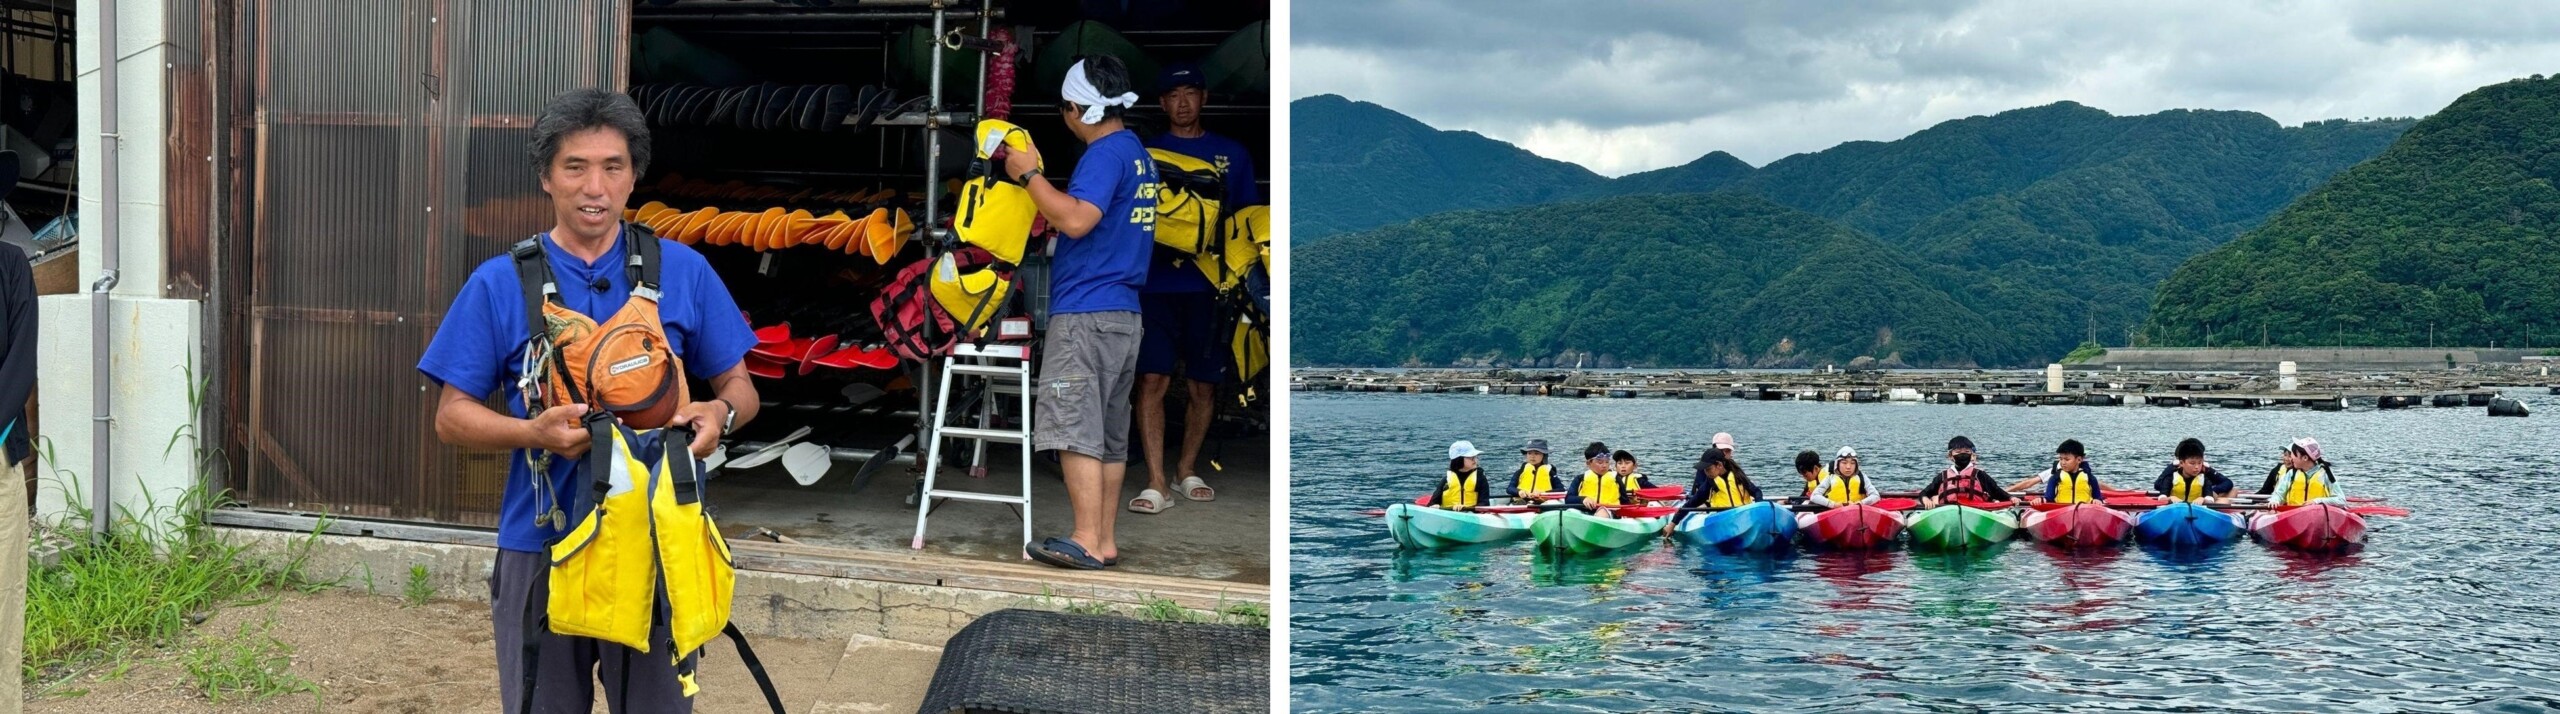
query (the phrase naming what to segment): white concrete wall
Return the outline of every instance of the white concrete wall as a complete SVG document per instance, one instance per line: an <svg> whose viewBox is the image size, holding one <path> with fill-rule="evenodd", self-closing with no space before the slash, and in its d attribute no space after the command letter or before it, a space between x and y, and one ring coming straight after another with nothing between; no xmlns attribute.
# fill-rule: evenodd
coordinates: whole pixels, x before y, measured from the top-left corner
<svg viewBox="0 0 2560 714"><path fill-rule="evenodd" d="M111 473L107 474L113 507L140 515L153 503L167 505L196 481L193 434L197 415L189 400L188 367L206 374L200 304L193 301L161 299L165 260L164 193L168 45L165 24L169 0L113 0L119 18L112 56L117 58L120 148L117 204L121 281L113 292L107 325L91 326L87 287L102 275L105 173L100 72L109 44L99 33L103 0L81 0L76 8L78 96L79 206L84 230L80 269L83 294L42 297L40 301L38 392L43 411L41 435L50 457L40 461L38 519L51 522L65 517L67 504L88 502L90 479L98 475L92 459L92 329L104 329L109 341Z"/></svg>

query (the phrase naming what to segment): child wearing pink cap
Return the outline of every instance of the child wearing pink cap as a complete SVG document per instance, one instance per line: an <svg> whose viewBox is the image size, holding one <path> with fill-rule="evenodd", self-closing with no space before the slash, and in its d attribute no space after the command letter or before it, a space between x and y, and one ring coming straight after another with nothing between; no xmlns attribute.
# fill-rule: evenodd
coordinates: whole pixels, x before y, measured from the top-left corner
<svg viewBox="0 0 2560 714"><path fill-rule="evenodd" d="M2338 487L2331 473L2330 464L2323 457L2321 447L2315 439L2306 437L2294 440L2283 452L2281 463L2269 472L2267 480L2258 493L2270 496L2269 503L2281 506L2297 506L2309 503L2346 503L2345 494Z"/></svg>

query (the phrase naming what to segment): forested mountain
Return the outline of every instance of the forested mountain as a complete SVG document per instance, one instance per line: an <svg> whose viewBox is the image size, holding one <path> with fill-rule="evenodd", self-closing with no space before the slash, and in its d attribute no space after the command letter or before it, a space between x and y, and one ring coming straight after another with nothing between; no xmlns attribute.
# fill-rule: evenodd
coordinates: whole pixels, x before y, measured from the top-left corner
<svg viewBox="0 0 2560 714"><path fill-rule="evenodd" d="M1607 196L1712 192L1754 195L1869 238L1875 258L1815 251L1831 243L1767 241L1731 245L1753 267L1824 274L1814 259L1911 276L1982 324L1961 338L1929 330L1958 323L1922 301L1912 313L1826 323L1812 318L1827 309L1817 298L1773 295L1753 308L1797 317L1794 333L1755 321L1710 355L1691 351L1609 348L1526 324L1502 324L1520 339L1472 345L1467 338L1424 334L1366 345L1335 344L1346 337L1308 329L1293 329L1294 359L1319 364L1436 363L1491 354L1538 357L1537 349L1596 351L1653 364L1754 363L1894 357L1884 342L1909 347L1899 357L1909 364L2037 364L2059 357L2088 337L2119 344L2143 321L2155 288L2179 263L2240 233L2334 174L2388 146L2413 121L2319 122L2289 128L2254 112L2182 111L2123 117L2069 102L1947 122L1893 142L1853 142L1754 168L1718 151L1689 164L1587 184L1558 199L1560 212L1504 213L1529 224L1423 222L1400 240L1452 240L1451 255L1593 239L1581 226L1627 206L1612 200L1576 209L1572 204ZM1309 259L1357 249L1294 239L1296 311L1301 328L1312 314L1356 330L1377 330L1406 317L1373 302L1338 303L1307 290ZM1331 226L1336 208L1304 197L1292 207L1293 235L1308 220ZM1420 272L1430 268L1382 252L1338 256L1382 270ZM1344 117L1326 114L1314 125L1293 115L1295 150L1309 152L1307 132L1342 138L1319 128ZM1487 292L1490 309L1522 298ZM1618 235L1658 235L1677 226L1627 230ZM1688 338L1647 320L1646 330ZM1370 351L1402 345L1407 353L1382 355ZM1793 276L1763 273L1752 284ZM1378 241L1361 241L1366 250L1390 249ZM1871 333L1893 329L1888 341Z"/></svg>
<svg viewBox="0 0 2560 714"><path fill-rule="evenodd" d="M1608 180L1575 164L1549 159L1472 132L1439 130L1380 106L1322 94L1291 101L1292 195L1291 240L1301 246L1338 233L1371 228L1444 211L1514 206L1555 201ZM1298 206L1322 206L1315 211L1296 212Z"/></svg>
<svg viewBox="0 0 2560 714"><path fill-rule="evenodd" d="M2158 289L2145 332L2155 344L2197 345L2213 330L2217 344L2267 342L2280 345L2426 346L2432 323L2436 345L2521 345L2532 329L2534 344L2547 344L2560 327L2560 179L2560 79L2537 76L2476 89L2410 129L2378 157L2339 174L2246 234L2179 267Z"/></svg>

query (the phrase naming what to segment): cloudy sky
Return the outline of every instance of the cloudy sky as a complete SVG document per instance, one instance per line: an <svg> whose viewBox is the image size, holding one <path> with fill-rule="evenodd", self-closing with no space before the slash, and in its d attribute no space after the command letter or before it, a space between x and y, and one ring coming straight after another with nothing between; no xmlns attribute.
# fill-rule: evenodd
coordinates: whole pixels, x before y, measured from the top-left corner
<svg viewBox="0 0 2560 714"><path fill-rule="evenodd" d="M1300 0L1293 5L1292 95L1338 94L1383 105L1440 128L1473 130L1610 176L1680 164L1720 148L1756 165L1851 140L1892 140L1946 120L2069 99L2121 115L2197 107L2255 111L2282 121L2428 115L2470 89L2523 75L2560 73L2560 3L2508 0L2460 2L2243 2L2239 0L2104 2L2011 0L1650 2L1489 0Z"/></svg>

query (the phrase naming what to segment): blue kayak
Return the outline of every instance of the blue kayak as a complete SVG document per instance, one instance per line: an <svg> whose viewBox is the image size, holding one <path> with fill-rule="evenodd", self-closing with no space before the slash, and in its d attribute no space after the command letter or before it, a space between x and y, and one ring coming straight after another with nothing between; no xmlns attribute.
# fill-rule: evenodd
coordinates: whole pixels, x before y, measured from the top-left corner
<svg viewBox="0 0 2560 714"><path fill-rule="evenodd" d="M1763 501L1721 511L1686 514L1673 527L1674 536L1686 542L1713 547L1727 552L1783 548L1791 545L1797 530L1796 520L1789 510L1773 502Z"/></svg>
<svg viewBox="0 0 2560 714"><path fill-rule="evenodd" d="M2193 503L2177 502L2153 509L2141 515L2136 522L2136 535L2142 542L2171 547L2198 547L2214 545L2237 537L2243 531L2238 517Z"/></svg>

